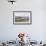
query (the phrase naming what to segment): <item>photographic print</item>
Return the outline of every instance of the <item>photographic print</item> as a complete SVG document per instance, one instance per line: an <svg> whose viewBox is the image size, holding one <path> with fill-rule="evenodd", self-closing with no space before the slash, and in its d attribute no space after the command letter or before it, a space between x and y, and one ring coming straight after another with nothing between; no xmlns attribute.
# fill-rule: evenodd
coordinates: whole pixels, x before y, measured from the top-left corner
<svg viewBox="0 0 46 46"><path fill-rule="evenodd" d="M32 24L32 12L30 11L14 11L13 14L13 24Z"/></svg>

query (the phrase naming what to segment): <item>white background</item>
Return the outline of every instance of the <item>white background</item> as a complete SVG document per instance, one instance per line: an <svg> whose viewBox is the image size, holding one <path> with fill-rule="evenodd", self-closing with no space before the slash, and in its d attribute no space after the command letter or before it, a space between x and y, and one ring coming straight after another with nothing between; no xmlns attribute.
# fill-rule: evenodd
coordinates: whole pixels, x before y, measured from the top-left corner
<svg viewBox="0 0 46 46"><path fill-rule="evenodd" d="M9 2L6 0L0 0L0 40L15 40L15 38L16 38L18 33L21 32L26 32L30 34L31 34L31 38L34 40L40 41L43 40L43 41L46 40L46 8L45 10L46 6L46 1L44 0L17 0L16 3L13 4L13 5ZM32 11L32 25L13 25L13 12L11 11Z"/></svg>

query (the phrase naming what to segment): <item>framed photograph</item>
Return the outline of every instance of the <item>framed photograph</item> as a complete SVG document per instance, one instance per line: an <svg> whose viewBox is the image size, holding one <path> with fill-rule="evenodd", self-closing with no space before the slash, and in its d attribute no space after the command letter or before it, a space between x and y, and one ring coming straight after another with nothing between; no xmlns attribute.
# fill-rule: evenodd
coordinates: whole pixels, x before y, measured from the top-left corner
<svg viewBox="0 0 46 46"><path fill-rule="evenodd" d="M26 24L24 25L28 24L32 24L32 11L13 11L13 24L17 25L15 24L19 25L23 25Z"/></svg>

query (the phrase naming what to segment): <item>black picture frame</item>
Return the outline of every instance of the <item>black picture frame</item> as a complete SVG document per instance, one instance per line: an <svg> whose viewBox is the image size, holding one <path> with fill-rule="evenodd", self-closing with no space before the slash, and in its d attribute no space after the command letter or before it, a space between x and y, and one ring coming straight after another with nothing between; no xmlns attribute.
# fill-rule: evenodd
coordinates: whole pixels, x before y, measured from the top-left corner
<svg viewBox="0 0 46 46"><path fill-rule="evenodd" d="M28 25L32 24L32 11L13 11L13 24L16 25Z"/></svg>

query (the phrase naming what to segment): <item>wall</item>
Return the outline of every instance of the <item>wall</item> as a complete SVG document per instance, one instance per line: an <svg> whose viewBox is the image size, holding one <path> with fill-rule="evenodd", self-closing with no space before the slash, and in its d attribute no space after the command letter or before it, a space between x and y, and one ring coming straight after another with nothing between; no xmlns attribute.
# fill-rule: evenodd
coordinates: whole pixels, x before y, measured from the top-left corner
<svg viewBox="0 0 46 46"><path fill-rule="evenodd" d="M9 2L6 0L0 0L0 40L12 40L10 39L14 40L17 36L18 32L25 32L31 34L31 38L38 41L43 40L45 40L46 38L44 38L45 36L43 35L46 35L46 34L44 34L46 31L45 32L46 28L43 27L46 27L45 23L46 24L45 20L46 18L45 19L46 15L45 17L46 14L44 14L45 11L43 5L44 7L45 3L44 5L42 0L17 0L16 3L15 2L13 6L10 2ZM13 11L32 11L32 25L13 25Z"/></svg>

